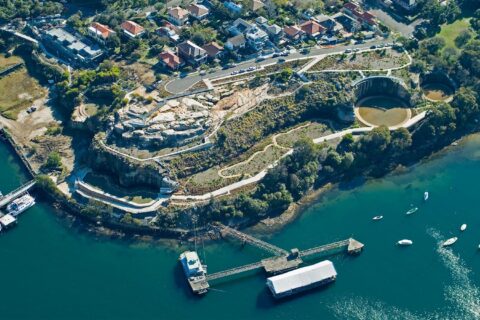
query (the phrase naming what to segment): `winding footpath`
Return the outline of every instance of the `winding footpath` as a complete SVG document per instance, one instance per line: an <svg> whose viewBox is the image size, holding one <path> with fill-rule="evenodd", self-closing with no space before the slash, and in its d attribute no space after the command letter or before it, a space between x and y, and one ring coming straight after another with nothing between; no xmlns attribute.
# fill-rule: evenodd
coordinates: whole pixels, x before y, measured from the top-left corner
<svg viewBox="0 0 480 320"><path fill-rule="evenodd" d="M108 194L98 189L89 187L88 193L80 191L81 195L89 199L93 199L104 203L116 208L129 212L133 214L153 212L168 201L191 202L198 202L207 201L213 198L230 194L231 192L260 181L265 177L269 169L273 168L285 157L292 154L294 150L290 148L282 157L254 176L231 184L211 192L200 195L182 195L160 196L152 202L145 204L134 203ZM363 127L361 128L354 128L348 129L314 139L313 142L317 144L340 138L348 134L360 134L370 132L376 127ZM414 125L424 119L426 115L426 110L398 126L389 127L390 130L395 130L401 128L408 128ZM83 182L83 187L86 185Z"/></svg>

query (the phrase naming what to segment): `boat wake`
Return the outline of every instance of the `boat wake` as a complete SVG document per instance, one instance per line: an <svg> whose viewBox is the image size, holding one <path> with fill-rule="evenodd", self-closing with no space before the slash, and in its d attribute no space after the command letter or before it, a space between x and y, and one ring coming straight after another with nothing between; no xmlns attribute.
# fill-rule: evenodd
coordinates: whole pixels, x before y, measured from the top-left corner
<svg viewBox="0 0 480 320"><path fill-rule="evenodd" d="M480 319L480 290L472 281L470 277L471 271L465 264L464 261L449 248L441 247L439 244L437 251L444 265L449 269L453 279L453 284L446 287L444 295L446 300L451 303L455 309L449 317L452 319ZM436 229L429 229L427 232L440 244L444 238Z"/></svg>
<svg viewBox="0 0 480 320"><path fill-rule="evenodd" d="M331 307L339 319L377 320L414 320L435 319L416 315L408 311L396 307L390 306L378 301L372 301L362 298L353 298L337 302Z"/></svg>
<svg viewBox="0 0 480 320"><path fill-rule="evenodd" d="M480 289L471 281L471 271L460 257L453 252L451 248L442 247L441 245L446 237L441 234L438 230L428 228L427 233L437 241L438 245L436 250L443 264L450 272L453 280L453 284L446 286L444 290L445 301L450 305L447 309L438 310L430 313L420 314L411 312L407 310L388 305L378 301L373 301L363 298L351 298L339 301L333 304L331 308L339 319L356 319L361 320L365 319L380 320L387 319L430 320L436 319L469 320L480 319Z"/></svg>

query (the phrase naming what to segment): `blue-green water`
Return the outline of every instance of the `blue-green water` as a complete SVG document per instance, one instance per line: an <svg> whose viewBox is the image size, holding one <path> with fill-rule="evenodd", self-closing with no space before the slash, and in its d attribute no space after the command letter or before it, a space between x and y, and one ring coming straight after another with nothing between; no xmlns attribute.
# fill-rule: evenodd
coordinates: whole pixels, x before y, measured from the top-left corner
<svg viewBox="0 0 480 320"><path fill-rule="evenodd" d="M336 282L327 287L280 302L274 302L265 287L265 278L261 273L218 284L204 298L196 298L189 293L177 264L177 256L184 248L170 246L132 243L101 238L69 228L47 204L41 203L20 217L19 226L0 236L0 319L192 319L350 319L475 319L480 317L480 281L478 271L480 267L480 223L478 203L480 196L480 137L476 136L430 161L411 168L406 173L367 183L354 189L330 192L307 210L293 223L267 239L284 248L305 248L353 236L366 244L365 251L357 257L339 255L331 257L339 274ZM253 248L221 242L206 246L206 261L211 272L254 261L265 255ZM0 190L9 191L22 183L22 172L5 147L0 144ZM459 236L458 242L450 249L438 249L438 242L455 235ZM412 247L396 247L395 242L406 237L415 241ZM404 214L412 204L420 208L410 217ZM424 190L430 191L430 199L424 204L422 198ZM370 219L380 213L385 218L375 223ZM462 223L468 223L468 229L460 234L459 228Z"/></svg>

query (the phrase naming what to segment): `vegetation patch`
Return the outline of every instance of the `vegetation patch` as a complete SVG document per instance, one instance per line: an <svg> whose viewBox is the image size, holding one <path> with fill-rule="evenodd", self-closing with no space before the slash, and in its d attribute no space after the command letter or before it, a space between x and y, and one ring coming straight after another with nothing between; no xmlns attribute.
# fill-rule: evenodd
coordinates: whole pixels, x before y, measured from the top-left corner
<svg viewBox="0 0 480 320"><path fill-rule="evenodd" d="M384 50L379 50L348 54L336 55L330 55L321 60L309 69L309 71L338 70L367 70L369 69L380 70L392 68L397 68L403 66L409 62L407 54L403 52L399 52L395 50L383 49Z"/></svg>
<svg viewBox="0 0 480 320"><path fill-rule="evenodd" d="M242 177L228 178L223 178L218 175L218 169L219 168L215 167L198 173L191 176L182 184L185 190L189 194L204 194L233 183L239 181Z"/></svg>
<svg viewBox="0 0 480 320"><path fill-rule="evenodd" d="M331 132L326 124L315 122L305 125L301 126L295 129L288 132L279 134L276 139L277 143L281 146L291 148L295 145L295 143L305 138L314 139L332 133Z"/></svg>
<svg viewBox="0 0 480 320"><path fill-rule="evenodd" d="M280 158L287 150L274 145L268 145L264 150L259 152L255 154L250 158L243 162L238 163L226 168L221 171L221 174L226 177L243 176L247 175L252 176L267 168L271 164L280 159Z"/></svg>
<svg viewBox="0 0 480 320"><path fill-rule="evenodd" d="M446 24L442 25L441 30L438 36L445 40L445 48L458 48L456 41L457 37L463 32L468 31L470 24L469 19L465 18L465 19L456 20L456 21L450 24Z"/></svg>

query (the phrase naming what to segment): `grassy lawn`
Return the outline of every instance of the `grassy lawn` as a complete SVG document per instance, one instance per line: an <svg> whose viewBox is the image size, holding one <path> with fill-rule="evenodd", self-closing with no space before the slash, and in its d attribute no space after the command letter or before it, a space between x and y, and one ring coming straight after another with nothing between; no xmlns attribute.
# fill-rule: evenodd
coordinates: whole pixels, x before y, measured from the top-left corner
<svg viewBox="0 0 480 320"><path fill-rule="evenodd" d="M331 133L331 132L325 124L319 123L314 122L305 127L301 127L288 133L284 133L279 135L276 140L279 145L285 147L292 147L295 143L303 138L308 138L313 139L318 138L324 135Z"/></svg>
<svg viewBox="0 0 480 320"><path fill-rule="evenodd" d="M286 151L278 147L271 145L266 150L255 155L253 159L246 163L241 163L237 165L234 165L223 171L223 175L228 176L241 175L243 174L252 176L264 169L269 165L280 158Z"/></svg>
<svg viewBox="0 0 480 320"><path fill-rule="evenodd" d="M465 19L458 20L451 24L446 25L442 25L440 33L437 35L445 39L446 45L446 47L457 48L455 44L455 39L462 31L467 30L468 30L469 26L470 26L469 19L465 18Z"/></svg>
<svg viewBox="0 0 480 320"><path fill-rule="evenodd" d="M45 95L46 93L45 89L38 83L38 81L29 75L26 69L23 67L4 77L0 78L0 92L2 93L0 96L0 114L5 117L11 119L16 120L19 112L25 109L31 105L33 101ZM11 57L6 59L2 57L0 60L0 64L4 66L9 63L13 64L23 61L17 57Z"/></svg>

